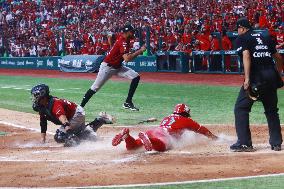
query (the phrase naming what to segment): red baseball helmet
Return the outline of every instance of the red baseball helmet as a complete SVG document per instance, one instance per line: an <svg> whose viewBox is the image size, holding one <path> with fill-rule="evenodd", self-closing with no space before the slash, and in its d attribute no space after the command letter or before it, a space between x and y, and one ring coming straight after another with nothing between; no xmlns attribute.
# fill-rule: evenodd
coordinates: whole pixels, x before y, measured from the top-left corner
<svg viewBox="0 0 284 189"><path fill-rule="evenodd" d="M174 112L172 113L177 114L186 114L184 115L188 114L189 117L190 113L190 109L189 106L188 106L185 104L177 104L174 109Z"/></svg>

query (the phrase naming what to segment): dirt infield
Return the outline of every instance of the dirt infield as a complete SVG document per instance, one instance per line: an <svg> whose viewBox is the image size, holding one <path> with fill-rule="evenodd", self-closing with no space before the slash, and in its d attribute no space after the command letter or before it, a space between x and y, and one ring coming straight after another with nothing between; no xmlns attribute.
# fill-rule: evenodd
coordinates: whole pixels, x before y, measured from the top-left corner
<svg viewBox="0 0 284 189"><path fill-rule="evenodd" d="M54 142L53 137L57 126L50 124L49 129L48 141L45 145L39 143L40 135L38 115L13 111L0 108L0 131L6 133L4 136L0 135L0 187L62 187L118 185L125 184L141 184L184 181L259 175L284 173L283 163L284 159L284 151L278 152L271 151L268 142L268 131L266 126L252 126L252 133L253 143L257 151L248 153L234 153L229 151L229 145L236 141L234 126L230 125L211 125L207 127L221 138L217 141L212 141L204 137L191 132L185 133L181 142L175 144L173 149L165 153L147 152L142 149L130 152L126 151L124 144L115 147L111 147L111 138L122 129L117 126L103 126L97 133L98 137L97 141L85 141L80 146L72 148L65 148L61 145ZM161 73L157 74L142 73L142 82L186 83L218 85L240 85L243 79L240 75L180 74ZM36 77L52 77L73 78L77 77L89 79L95 78L95 74L64 73L56 71L37 71L0 69L0 75L28 75ZM133 125L130 129L134 136L141 130L146 130L149 126Z"/></svg>
<svg viewBox="0 0 284 189"><path fill-rule="evenodd" d="M84 186L132 184L171 182L206 179L223 178L258 175L277 173L284 173L284 167L279 165L283 164L284 156L284 152L274 152L269 149L267 132L267 127L263 126L252 126L253 141L257 151L249 153L234 153L229 151L228 146L235 141L235 132L233 126L223 125L207 126L221 138L218 141L214 142L202 136L189 132L184 134L182 142L176 144L172 150L164 153L151 152L151 153L146 152L142 149L130 152L126 151L124 144L114 147L111 146L111 139L122 128L105 126L97 132L98 136L97 141L85 141L80 146L72 148L65 148L60 144L54 143L52 134L57 127L54 125L49 126L48 144L39 144L40 135L37 116L32 114L11 111L0 109L0 114L3 115L0 126L0 131L6 132L6 136L0 136L0 174L1 178L0 183L0 187L51 187ZM145 130L148 126L134 126L130 128L134 136L141 130ZM7 125L8 121L14 125Z"/></svg>

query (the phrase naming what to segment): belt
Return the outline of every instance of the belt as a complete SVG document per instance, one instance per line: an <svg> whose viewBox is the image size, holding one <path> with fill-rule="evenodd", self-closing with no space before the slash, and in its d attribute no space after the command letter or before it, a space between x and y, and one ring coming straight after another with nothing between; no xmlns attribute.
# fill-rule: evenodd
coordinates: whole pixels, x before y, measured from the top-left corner
<svg viewBox="0 0 284 189"><path fill-rule="evenodd" d="M121 65L115 66L108 63L106 63L107 66L112 68L117 69L121 67Z"/></svg>

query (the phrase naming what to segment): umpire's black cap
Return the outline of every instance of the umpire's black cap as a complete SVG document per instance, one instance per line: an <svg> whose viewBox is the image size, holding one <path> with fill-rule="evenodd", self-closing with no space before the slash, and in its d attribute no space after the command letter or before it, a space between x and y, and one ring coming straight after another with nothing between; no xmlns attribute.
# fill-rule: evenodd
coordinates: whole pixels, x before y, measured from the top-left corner
<svg viewBox="0 0 284 189"><path fill-rule="evenodd" d="M243 18L238 19L236 23L237 24L237 28L236 29L240 28L238 27L243 27L249 29L253 28L252 27L249 21L246 17L241 17Z"/></svg>
<svg viewBox="0 0 284 189"><path fill-rule="evenodd" d="M125 25L122 29L122 32L125 33L129 31L131 31L135 32L135 28L130 24Z"/></svg>

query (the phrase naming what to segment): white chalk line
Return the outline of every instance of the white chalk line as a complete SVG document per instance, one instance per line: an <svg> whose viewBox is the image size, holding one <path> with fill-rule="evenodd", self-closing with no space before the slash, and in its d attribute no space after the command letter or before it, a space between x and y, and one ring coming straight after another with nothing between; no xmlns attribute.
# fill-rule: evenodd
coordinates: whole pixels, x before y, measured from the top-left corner
<svg viewBox="0 0 284 189"><path fill-rule="evenodd" d="M10 159L7 157L1 157L0 155L0 162L8 162L25 163L42 163L46 162L53 163L90 163L100 165L103 163L120 163L133 161L137 159L139 157L134 155L135 156L126 157L124 158L111 160L107 161L89 160L78 160L72 159L74 160L69 159L69 160L64 159L60 159L56 160L57 159L49 160L44 160L26 159Z"/></svg>
<svg viewBox="0 0 284 189"><path fill-rule="evenodd" d="M216 179L196 180L192 181L172 182L153 183L147 184L140 184L120 185L99 186L94 186L74 187L48 187L49 189L52 188L84 188L88 187L93 188L116 188L123 187L127 188L130 187L144 187L155 186L176 185L192 184L197 183L204 183L209 182L207 183L215 182L219 182L237 180L244 180L257 178L272 177L280 176L284 176L284 173L280 173L278 174L270 174L253 176L237 177L226 178ZM72 162L70 163L79 162L84 162L95 163L95 161L93 160L20 160L2 159L0 162L65 162ZM0 121L0 123L11 126L30 130L40 132L40 129L28 128L24 126L6 122L2 121ZM170 151L166 153L173 154L191 154L190 152L180 151ZM251 154L267 153L268 152L247 152ZM227 153L229 154L233 154L240 155L239 153ZM120 163L120 159L115 162ZM16 188L14 187L4 187L7 188ZM135 159L135 157L131 158L131 156L130 159ZM129 157L127 158L127 162L129 158ZM55 133L51 133L49 134L53 134ZM123 161L124 157L121 161ZM111 160L114 162L116 161ZM43 188L45 187L40 187Z"/></svg>
<svg viewBox="0 0 284 189"><path fill-rule="evenodd" d="M39 129L31 128L20 125L7 122L3 121L0 121L0 124L2 124L18 128L25 129L37 132L41 132L41 130ZM50 132L47 131L46 133L49 134L53 134L53 135L56 133Z"/></svg>

